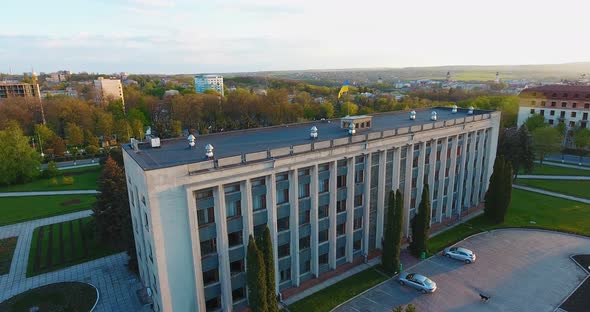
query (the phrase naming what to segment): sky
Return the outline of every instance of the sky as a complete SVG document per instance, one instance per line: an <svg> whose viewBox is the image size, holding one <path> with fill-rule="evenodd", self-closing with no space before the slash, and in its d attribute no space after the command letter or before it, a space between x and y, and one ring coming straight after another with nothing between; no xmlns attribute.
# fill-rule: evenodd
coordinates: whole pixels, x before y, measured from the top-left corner
<svg viewBox="0 0 590 312"><path fill-rule="evenodd" d="M590 2L586 0L497 0L493 1L471 0L425 0L415 1L385 0L341 1L326 0L181 0L30 0L25 3L10 0L2 4L3 15L0 20L0 72L21 73L27 71L50 72L62 69L106 73L122 72L137 73L187 74L280 70L462 65L492 65L549 64L590 61L590 46L588 20Z"/></svg>

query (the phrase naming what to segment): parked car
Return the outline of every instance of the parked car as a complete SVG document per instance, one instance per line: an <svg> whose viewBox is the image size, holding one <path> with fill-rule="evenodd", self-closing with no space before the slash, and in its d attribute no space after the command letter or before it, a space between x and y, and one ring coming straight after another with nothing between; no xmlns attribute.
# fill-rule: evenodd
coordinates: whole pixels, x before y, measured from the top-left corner
<svg viewBox="0 0 590 312"><path fill-rule="evenodd" d="M407 285L414 288L423 293L433 293L437 288L436 283L425 276L419 274L413 273L401 272L399 278L399 283L402 285Z"/></svg>
<svg viewBox="0 0 590 312"><path fill-rule="evenodd" d="M462 261L468 264L476 261L476 256L474 252L468 249L461 247L449 247L444 249L443 254L444 256Z"/></svg>

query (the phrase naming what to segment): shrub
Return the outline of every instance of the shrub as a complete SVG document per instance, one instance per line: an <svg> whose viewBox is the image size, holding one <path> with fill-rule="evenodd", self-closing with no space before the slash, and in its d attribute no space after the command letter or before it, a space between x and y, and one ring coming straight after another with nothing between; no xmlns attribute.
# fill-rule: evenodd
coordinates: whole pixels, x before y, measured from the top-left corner
<svg viewBox="0 0 590 312"><path fill-rule="evenodd" d="M74 183L74 177L72 176L64 176L62 179L62 185L73 185Z"/></svg>
<svg viewBox="0 0 590 312"><path fill-rule="evenodd" d="M49 180L49 185L52 186L56 186L58 185L58 181L57 178L54 177Z"/></svg>
<svg viewBox="0 0 590 312"><path fill-rule="evenodd" d="M54 161L50 161L47 165L47 167L43 172L43 176L47 178L51 178L55 177L59 175L59 171L57 165Z"/></svg>

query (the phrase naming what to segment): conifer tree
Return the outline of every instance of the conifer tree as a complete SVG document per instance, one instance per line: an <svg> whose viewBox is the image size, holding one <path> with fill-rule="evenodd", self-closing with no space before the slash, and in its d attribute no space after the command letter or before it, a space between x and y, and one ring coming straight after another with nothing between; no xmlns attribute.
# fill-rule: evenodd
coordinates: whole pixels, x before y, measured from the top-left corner
<svg viewBox="0 0 590 312"><path fill-rule="evenodd" d="M258 248L252 235L250 235L248 244L247 255L247 269L246 271L247 275L248 297L249 306L252 312L264 312L268 311L267 301L266 276L266 271L262 254Z"/></svg>
<svg viewBox="0 0 590 312"><path fill-rule="evenodd" d="M490 221L497 224L503 221L502 207L505 200L505 194L502 194L506 191L505 185L507 184L511 186L512 176L509 182L506 181L505 168L506 162L503 155L498 155L495 160L493 172L490 178L489 186L485 196L484 216Z"/></svg>
<svg viewBox="0 0 590 312"><path fill-rule="evenodd" d="M410 249L413 255L417 257L421 255L421 253L427 251L427 240L429 236L430 227L431 213L429 194L429 189L428 184L424 184L420 204L418 208L418 212L412 221L412 232L413 236L410 245Z"/></svg>
<svg viewBox="0 0 590 312"><path fill-rule="evenodd" d="M258 240L257 246L258 246L262 254L265 266L266 276L266 285L267 293L266 298L268 310L270 312L277 312L279 311L276 293L275 292L276 287L275 284L275 279L274 256L273 247L269 228L266 226L261 236Z"/></svg>
<svg viewBox="0 0 590 312"><path fill-rule="evenodd" d="M396 203L395 204L394 230L393 249L393 259L394 271L398 270L400 262L401 248L401 242L403 234L402 227L403 229L403 196L399 188L396 192L395 199Z"/></svg>
<svg viewBox="0 0 590 312"><path fill-rule="evenodd" d="M383 268L387 273L391 274L395 271L394 260L394 233L396 206L395 195L394 191L390 191L388 199L388 208L385 227L385 233L383 242L382 263Z"/></svg>

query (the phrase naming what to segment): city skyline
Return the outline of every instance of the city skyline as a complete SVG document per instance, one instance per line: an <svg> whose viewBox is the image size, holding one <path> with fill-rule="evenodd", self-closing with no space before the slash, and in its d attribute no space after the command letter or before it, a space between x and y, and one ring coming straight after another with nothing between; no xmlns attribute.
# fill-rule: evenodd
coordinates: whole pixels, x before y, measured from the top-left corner
<svg viewBox="0 0 590 312"><path fill-rule="evenodd" d="M0 56L3 60L2 72L22 73L34 69L47 72L68 68L73 71L155 73L239 72L277 70L430 66L453 65L492 65L551 64L590 61L586 52L590 44L583 40L586 3L577 0L567 1L580 10L568 10L568 15L557 15L550 1L521 1L517 3L504 0L485 7L462 0L448 2L392 3L374 0L352 4L329 0L319 3L301 1L295 4L285 0L225 1L211 1L195 4L185 0L137 0L96 2L64 0L57 2L32 1L33 11L26 14L10 14L3 19L6 24L15 26L0 31ZM557 45L546 45L557 37L559 42L574 42L577 49L564 49ZM17 3L6 3L6 11L19 12ZM566 32L554 25L568 25Z"/></svg>

